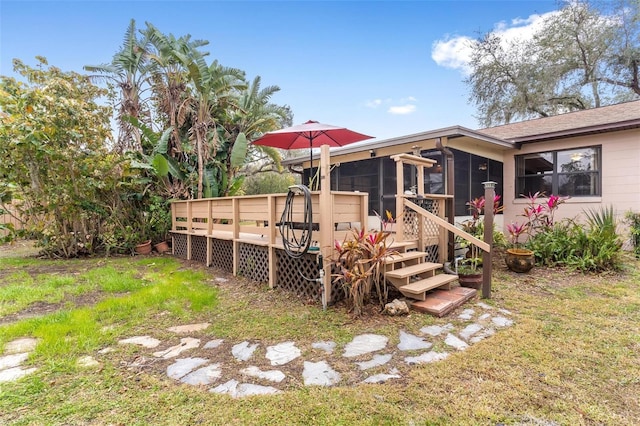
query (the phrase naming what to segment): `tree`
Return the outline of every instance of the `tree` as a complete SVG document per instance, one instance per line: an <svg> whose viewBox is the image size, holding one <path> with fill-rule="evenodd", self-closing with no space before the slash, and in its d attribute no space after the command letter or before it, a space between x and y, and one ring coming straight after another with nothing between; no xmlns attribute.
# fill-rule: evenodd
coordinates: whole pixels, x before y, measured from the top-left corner
<svg viewBox="0 0 640 426"><path fill-rule="evenodd" d="M50 255L74 256L80 253L91 253L100 243L99 236L107 206L105 202L113 193L109 190L117 185L119 160L105 151L105 142L110 134L109 118L111 114L110 108L99 106L96 100L105 94L104 90L93 85L87 77L72 72L66 73L55 67L49 67L45 58L38 57L39 69L34 69L15 59L13 69L24 77L26 83L7 77L0 77L0 174L3 181L12 185L11 198L18 201L22 217L27 218L26 231L40 237L40 241Z"/></svg>
<svg viewBox="0 0 640 426"><path fill-rule="evenodd" d="M129 116L148 123L151 121L142 96L146 81L149 76L149 66L147 58L147 53L149 46L149 41L147 37L138 38L135 22L132 18L126 32L120 51L116 53L112 59L112 63L92 66L87 64L84 69L91 72L95 72L115 85L119 92L117 120L119 124L119 133L116 148L120 153L130 150L142 151L141 140L141 135L138 129L131 125L124 117Z"/></svg>
<svg viewBox="0 0 640 426"><path fill-rule="evenodd" d="M640 96L638 65L640 61L640 14L637 0L622 1L612 11L599 10L586 0L566 2L557 14L551 14L543 23L532 39L505 40L495 32L486 33L474 43L470 65L472 70L466 81L471 90L470 100L476 104L481 124L487 126L511 122L512 120L542 117L634 99Z"/></svg>

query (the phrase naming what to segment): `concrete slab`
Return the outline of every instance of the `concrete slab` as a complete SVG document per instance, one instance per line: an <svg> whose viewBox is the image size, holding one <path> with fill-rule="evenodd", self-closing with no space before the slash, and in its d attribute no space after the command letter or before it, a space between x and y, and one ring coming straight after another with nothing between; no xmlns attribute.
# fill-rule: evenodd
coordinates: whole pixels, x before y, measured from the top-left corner
<svg viewBox="0 0 640 426"><path fill-rule="evenodd" d="M384 349L388 342L388 337L374 334L364 334L355 337L352 341L345 346L344 357L354 357Z"/></svg>
<svg viewBox="0 0 640 426"><path fill-rule="evenodd" d="M273 387L269 386L265 386L247 383L242 383L237 387L237 391L235 397L238 398L250 396L276 394L281 393L281 391Z"/></svg>
<svg viewBox="0 0 640 426"><path fill-rule="evenodd" d="M392 358L392 354L387 354L383 355L378 354L374 355L372 360L363 362L355 362L361 370L365 370L383 365L389 362Z"/></svg>
<svg viewBox="0 0 640 426"><path fill-rule="evenodd" d="M513 325L513 320L501 316L497 316L492 318L492 323L498 327L507 327Z"/></svg>
<svg viewBox="0 0 640 426"><path fill-rule="evenodd" d="M79 358L76 363L79 367L86 368L93 368L98 367L101 365L96 359L91 356L84 356L80 358Z"/></svg>
<svg viewBox="0 0 640 426"><path fill-rule="evenodd" d="M409 365L413 365L426 363L430 363L438 361L445 359L450 355L446 352L441 352L429 351L429 352L422 354L418 356L410 357L405 357L404 361Z"/></svg>
<svg viewBox="0 0 640 426"><path fill-rule="evenodd" d="M418 350L427 349L431 348L432 343L426 341L422 338L406 332L401 330L399 334L400 342L397 346L399 350L404 351Z"/></svg>
<svg viewBox="0 0 640 426"><path fill-rule="evenodd" d="M191 324L171 327L166 330L179 334L184 334L203 330L209 327L210 323L206 322L206 323Z"/></svg>
<svg viewBox="0 0 640 426"><path fill-rule="evenodd" d="M186 338L181 338L180 344L171 347L161 351L156 352L155 351L153 355L159 358L168 359L173 358L188 350L198 348L200 345L200 339L193 338L189 337L184 337Z"/></svg>
<svg viewBox="0 0 640 426"><path fill-rule="evenodd" d="M123 339L118 341L118 344L133 344L141 346L148 348L155 348L160 345L161 341L157 339L153 338L149 336L135 336L129 338Z"/></svg>
<svg viewBox="0 0 640 426"><path fill-rule="evenodd" d="M28 358L29 354L25 352L26 353L16 353L0 357L0 370L2 370L19 366L23 362Z"/></svg>
<svg viewBox="0 0 640 426"><path fill-rule="evenodd" d="M468 341L471 337L472 336L477 333L483 328L481 324L474 323L467 326L461 331L458 333L460 337L464 340Z"/></svg>
<svg viewBox="0 0 640 426"><path fill-rule="evenodd" d="M379 384L384 383L392 379L398 379L402 377L400 374L396 373L390 373L388 374L379 374L371 376L365 379L362 383L368 383Z"/></svg>
<svg viewBox="0 0 640 426"><path fill-rule="evenodd" d="M318 341L320 342L316 342L312 343L312 348L316 349L321 350L329 354L333 353L334 350L336 346L336 343L332 341Z"/></svg>
<svg viewBox="0 0 640 426"><path fill-rule="evenodd" d="M219 379L222 375L221 363L216 363L198 369L182 377L180 380L183 383L197 386L200 385L208 385L214 382Z"/></svg>
<svg viewBox="0 0 640 426"><path fill-rule="evenodd" d="M295 346L295 342L290 341L282 343L276 345L267 347L266 358L270 360L271 364L275 366L279 365L283 365L288 363L293 360L301 356L301 351Z"/></svg>
<svg viewBox="0 0 640 426"><path fill-rule="evenodd" d="M237 393L237 388L239 384L238 380L232 379L216 387L209 390L209 392L223 394L228 394L233 397L236 397Z"/></svg>
<svg viewBox="0 0 640 426"><path fill-rule="evenodd" d="M225 341L222 339L215 339L206 343L203 347L203 349L214 349L219 347Z"/></svg>
<svg viewBox="0 0 640 426"><path fill-rule="evenodd" d="M472 319L475 312L473 309L466 309L462 311L462 313L458 315L458 318L464 320L470 320Z"/></svg>
<svg viewBox="0 0 640 426"><path fill-rule="evenodd" d="M192 371L201 366L209 362L208 359L201 358L195 357L197 358L184 358L178 359L172 364L167 367L167 375L171 378L178 380Z"/></svg>
<svg viewBox="0 0 640 426"><path fill-rule="evenodd" d="M450 333L449 333L445 339L444 343L460 351L464 350L468 348L468 344L456 336Z"/></svg>
<svg viewBox="0 0 640 426"><path fill-rule="evenodd" d="M331 386L336 384L341 380L341 375L330 367L328 363L324 361L316 362L311 362L305 361L302 375L306 386L314 385L321 386Z"/></svg>
<svg viewBox="0 0 640 426"><path fill-rule="evenodd" d="M23 377L36 371L36 368L32 368L24 369L20 367L7 368L9 369L0 370L0 383L4 382L8 382L15 381Z"/></svg>
<svg viewBox="0 0 640 426"><path fill-rule="evenodd" d="M237 360L241 361L245 361L249 360L259 345L258 343L254 344L249 344L251 343L247 341L245 341L240 343L233 346L232 349L232 354Z"/></svg>
<svg viewBox="0 0 640 426"><path fill-rule="evenodd" d="M430 335L430 336L434 337L438 336L444 332L447 332L453 330L454 326L450 323L447 324L442 326L437 325L427 326L420 329L421 333Z"/></svg>
<svg viewBox="0 0 640 426"><path fill-rule="evenodd" d="M13 354L17 353L30 352L34 350L38 343L38 339L28 337L24 337L9 342L5 345L4 352L6 354Z"/></svg>
<svg viewBox="0 0 640 426"><path fill-rule="evenodd" d="M240 371L241 374L251 377L254 377L271 381L277 383L279 383L285 379L285 374L279 370L275 370L263 371L259 368L255 366L251 366L241 370Z"/></svg>

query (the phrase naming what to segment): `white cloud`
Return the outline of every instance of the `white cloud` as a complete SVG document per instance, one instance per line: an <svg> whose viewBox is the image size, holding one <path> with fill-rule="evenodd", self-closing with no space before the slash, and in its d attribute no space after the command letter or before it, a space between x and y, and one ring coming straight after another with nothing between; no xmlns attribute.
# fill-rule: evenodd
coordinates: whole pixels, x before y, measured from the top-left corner
<svg viewBox="0 0 640 426"><path fill-rule="evenodd" d="M375 108L379 107L382 103L383 101L380 99L373 99L375 100L367 101L365 104L365 106L371 108Z"/></svg>
<svg viewBox="0 0 640 426"><path fill-rule="evenodd" d="M388 111L387 112L394 115L405 115L413 113L416 109L416 105L410 104L406 104L408 105L394 106L389 107Z"/></svg>
<svg viewBox="0 0 640 426"><path fill-rule="evenodd" d="M447 36L433 43L431 55L433 60L439 65L448 68L457 69L466 74L468 74L470 70L468 65L470 60L474 38L467 36ZM533 14L526 18L515 18L509 23L502 21L495 24L492 32L501 37L505 47L507 47L515 40L528 40L532 38L536 31L538 31L546 19L558 13L557 10L543 14Z"/></svg>

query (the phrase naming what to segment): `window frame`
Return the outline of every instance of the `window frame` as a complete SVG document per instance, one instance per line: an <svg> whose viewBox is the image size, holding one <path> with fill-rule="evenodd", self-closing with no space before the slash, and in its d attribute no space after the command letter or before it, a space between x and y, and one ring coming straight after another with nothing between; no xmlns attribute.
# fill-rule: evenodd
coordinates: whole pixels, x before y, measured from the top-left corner
<svg viewBox="0 0 640 426"><path fill-rule="evenodd" d="M590 145L545 151L533 152L514 156L515 178L515 199L520 199L525 198L524 189L526 186L526 179L532 177L551 176L551 194L575 197L602 197L602 145ZM558 160L558 154L572 151L587 150L593 150L596 157L593 170L567 172L558 170L560 166ZM587 174L595 177L595 189L593 193L585 194L559 194L561 176L579 175L580 174ZM524 170L524 161L535 154L541 156L548 155L552 155L552 173L520 174L520 170Z"/></svg>

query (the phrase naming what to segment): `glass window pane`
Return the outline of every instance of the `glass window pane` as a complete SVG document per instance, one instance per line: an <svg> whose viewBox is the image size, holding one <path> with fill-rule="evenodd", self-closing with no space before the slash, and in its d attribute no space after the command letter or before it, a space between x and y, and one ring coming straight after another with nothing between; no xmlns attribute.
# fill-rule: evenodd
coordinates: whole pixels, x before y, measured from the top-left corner
<svg viewBox="0 0 640 426"><path fill-rule="evenodd" d="M586 196L599 195L598 173L592 172L591 173L586 172L582 173L559 174L559 187L558 194L564 196L568 195L575 196Z"/></svg>
<svg viewBox="0 0 640 426"><path fill-rule="evenodd" d="M552 188L552 175L542 175L538 176L517 177L517 183L518 197L526 196L530 194L534 194L536 192L544 192L548 195L553 193Z"/></svg>
<svg viewBox="0 0 640 426"><path fill-rule="evenodd" d="M597 157L597 150L593 148L581 148L558 152L558 172L563 173L590 171L597 170L599 161Z"/></svg>
<svg viewBox="0 0 640 426"><path fill-rule="evenodd" d="M517 176L543 174L552 174L554 169L553 164L553 153L547 152L543 153L530 154L520 157L519 166Z"/></svg>

